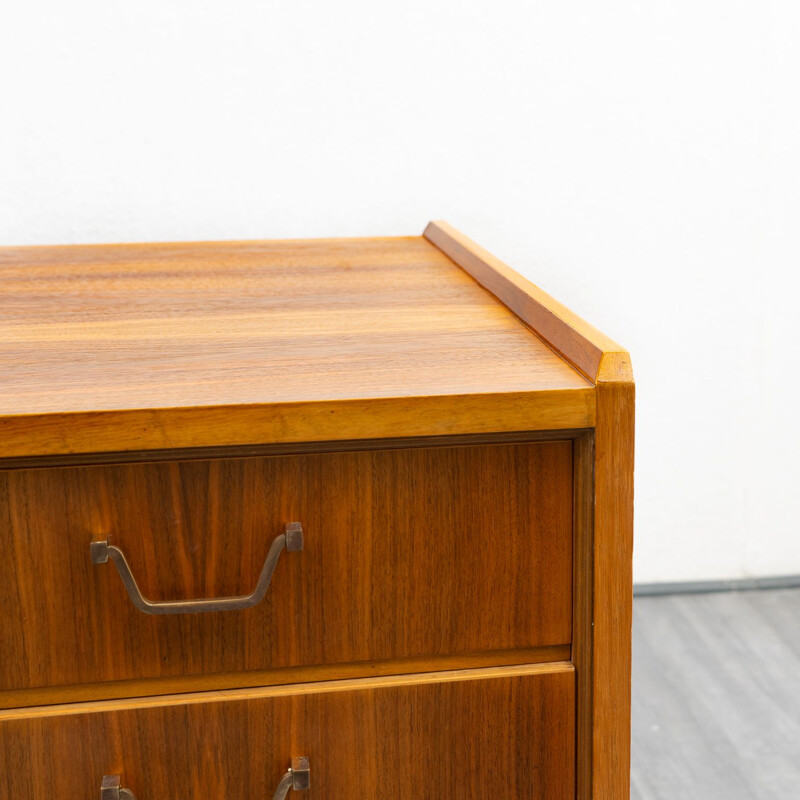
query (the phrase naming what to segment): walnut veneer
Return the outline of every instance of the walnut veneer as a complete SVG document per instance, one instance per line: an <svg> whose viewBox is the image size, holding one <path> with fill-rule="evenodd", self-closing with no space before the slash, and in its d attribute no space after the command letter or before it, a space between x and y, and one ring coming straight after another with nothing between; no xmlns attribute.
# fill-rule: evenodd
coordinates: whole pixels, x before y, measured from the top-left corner
<svg viewBox="0 0 800 800"><path fill-rule="evenodd" d="M421 238L0 248L0 371L0 758L0 796L24 800L47 797L151 800L179 796L237 799L293 795L332 800L409 797L622 800L628 796L634 385L626 352L445 223L432 223Z"/></svg>

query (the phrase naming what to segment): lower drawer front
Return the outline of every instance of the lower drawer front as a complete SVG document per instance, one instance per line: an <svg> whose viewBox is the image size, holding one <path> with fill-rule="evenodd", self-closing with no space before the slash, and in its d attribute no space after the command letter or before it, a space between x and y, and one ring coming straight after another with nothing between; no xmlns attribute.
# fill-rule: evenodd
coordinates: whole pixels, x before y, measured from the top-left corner
<svg viewBox="0 0 800 800"><path fill-rule="evenodd" d="M427 797L460 800L491 797L560 800L574 797L574 673L568 663L434 674L409 678L308 685L168 699L94 704L75 711L59 706L49 715L36 716L37 711L6 712L0 723L0 786L3 796L20 800L48 797L76 800L98 796L103 775L120 774L122 784L140 800L165 800L176 797L239 800L271 797L293 758L307 756L310 764L310 790L290 792L289 797L346 800L361 797L395 800Z"/></svg>

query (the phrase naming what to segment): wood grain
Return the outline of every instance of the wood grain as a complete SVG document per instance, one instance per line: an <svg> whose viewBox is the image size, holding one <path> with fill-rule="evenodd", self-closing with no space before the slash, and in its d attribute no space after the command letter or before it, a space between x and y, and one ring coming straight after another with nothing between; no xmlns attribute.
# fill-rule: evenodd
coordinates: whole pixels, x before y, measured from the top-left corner
<svg viewBox="0 0 800 800"><path fill-rule="evenodd" d="M533 797L624 800L629 796L631 587L634 391L629 356L621 347L445 223L432 223L420 238L26 248L0 250L0 366L6 380L0 404L0 524L5 550L0 572L0 647L0 704L70 702L0 711L0 787L10 796L90 796L104 772L124 771L145 797L268 792L300 745L325 754L312 797L412 797ZM253 610L210 616L148 617L132 608L112 567L90 564L87 543L106 534L128 554L144 592L155 600L246 593L252 588L272 536L296 519L306 528L306 549L282 556L266 601ZM563 657L570 647L575 671L568 665L496 666ZM134 693L192 689L220 691L131 698ZM510 438L540 435L555 441L511 443ZM506 441L460 441L466 435Z"/></svg>
<svg viewBox="0 0 800 800"><path fill-rule="evenodd" d="M618 353L620 364L630 363L625 350L576 314L444 221L429 223L423 236L444 253L501 301L575 368L590 380L596 382L602 358L608 362Z"/></svg>
<svg viewBox="0 0 800 800"><path fill-rule="evenodd" d="M6 690L127 680L442 656L567 644L571 641L572 519L572 446L570 441L334 453L197 461L12 470L0 474L0 526L5 531L6 555L0 564L0 606L7 610L0 621L4 656L0 663L0 687ZM89 542L107 535L125 552L144 595L155 600L236 595L252 590L271 540L291 520L305 527L305 550L281 555L265 601L246 611L154 617L134 609L113 566L89 561Z"/></svg>
<svg viewBox="0 0 800 800"><path fill-rule="evenodd" d="M624 379L631 371L615 357L607 367L601 362L598 378L598 418L595 432L594 463L593 601L592 684L592 774L594 798L629 798L630 788L632 577L633 531L634 411L635 390L632 382Z"/></svg>
<svg viewBox="0 0 800 800"><path fill-rule="evenodd" d="M533 675L537 676L567 673L574 673L573 665L568 662L545 663L466 669L442 670L413 674L394 674L386 676L316 681L287 685L241 688L200 692L184 692L161 696L104 700L80 701L49 706L36 706L25 708L0 710L0 721L100 713L124 710L137 710L147 708L164 708L168 706L208 705L229 700L248 700L382 688L414 686L422 684L472 681Z"/></svg>
<svg viewBox="0 0 800 800"><path fill-rule="evenodd" d="M97 464L113 464L210 459L372 450L405 449L411 447L435 447L461 445L475 445L517 442L572 440L585 434L585 429L560 429L556 432L549 430L500 432L477 434L467 434L426 437L384 438L354 440L316 441L216 447L182 448L117 452L80 453L0 459L0 470Z"/></svg>
<svg viewBox="0 0 800 800"><path fill-rule="evenodd" d="M398 675L411 675L455 670L460 672L509 665L550 664L569 661L571 653L570 644L513 650L490 650L460 655L397 659L329 665L325 664L302 667L291 667L243 672L203 674L136 680L124 680L87 684L15 690L0 692L0 720L4 709L21 709L36 706L54 706L68 703L70 708L80 703L125 698L159 697L177 693L201 693L251 687L264 687Z"/></svg>
<svg viewBox="0 0 800 800"><path fill-rule="evenodd" d="M0 418L0 458L107 452L216 447L274 443L368 439L384 437L431 436L530 430L563 430L593 426L595 419L595 394L591 388L521 393L442 396L240 406L231 406L29 415Z"/></svg>
<svg viewBox="0 0 800 800"><path fill-rule="evenodd" d="M629 797L630 733L631 614L632 592L634 388L630 356L623 348L445 222L432 222L423 235L487 289L596 386L596 409L592 472L580 464L592 444L577 441L576 480L576 534L580 549L576 551L576 621L573 654L578 671L578 779L579 799L623 800ZM592 524L591 536L581 534L585 524ZM594 502L591 510L585 506L587 495Z"/></svg>
<svg viewBox="0 0 800 800"><path fill-rule="evenodd" d="M574 485L573 632L571 660L576 670L576 724L577 744L576 779L577 800L588 800L592 799L593 715L593 663L594 587L593 575L595 554L593 545L594 527L594 431L587 431L573 441Z"/></svg>
<svg viewBox="0 0 800 800"><path fill-rule="evenodd" d="M0 368L4 383L0 401L0 457L98 451L167 448L550 428L586 427L593 420L593 395L586 381L435 247L421 237L382 239L10 248L0 249Z"/></svg>
<svg viewBox="0 0 800 800"><path fill-rule="evenodd" d="M467 680L460 679L402 682L311 693L291 692L220 698L216 701L145 706L0 720L0 791L16 800L37 800L41 797L94 797L103 774L122 773L125 784L142 800L172 797L269 797L293 756L309 756L311 769L309 800L348 800L355 796L400 800L421 796L478 800L497 795L512 800L562 800L574 796L574 685L570 669Z"/></svg>

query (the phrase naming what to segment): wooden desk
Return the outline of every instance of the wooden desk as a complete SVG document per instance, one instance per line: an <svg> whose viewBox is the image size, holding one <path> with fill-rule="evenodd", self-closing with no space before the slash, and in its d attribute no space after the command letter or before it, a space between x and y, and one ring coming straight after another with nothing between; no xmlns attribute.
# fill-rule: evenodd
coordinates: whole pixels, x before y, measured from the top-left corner
<svg viewBox="0 0 800 800"><path fill-rule="evenodd" d="M352 798L574 798L628 798L633 446L633 382L626 352L445 223L431 223L422 237L254 242L7 248L0 250L0 544L0 632L0 794L20 800L45 797L153 800L175 796Z"/></svg>

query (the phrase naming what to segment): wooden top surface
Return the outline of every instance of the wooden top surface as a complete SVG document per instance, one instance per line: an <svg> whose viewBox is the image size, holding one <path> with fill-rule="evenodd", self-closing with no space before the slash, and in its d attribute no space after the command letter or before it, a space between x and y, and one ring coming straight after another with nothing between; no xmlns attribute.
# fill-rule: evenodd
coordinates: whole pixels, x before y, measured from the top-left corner
<svg viewBox="0 0 800 800"><path fill-rule="evenodd" d="M0 292L3 389L0 398L1 414L193 406L579 388L588 384L448 258L422 238L280 242L25 248L0 253Z"/></svg>
<svg viewBox="0 0 800 800"><path fill-rule="evenodd" d="M553 428L591 422L592 385L486 290L424 237L393 238L1 248L0 262L0 433L6 433L0 456L119 450L362 437L367 431L319 428L311 418L294 431L290 407L303 408L320 422L320 413L361 412L369 401L384 401L373 409L385 418L386 401L393 401L392 413L413 417L413 398L427 399L427 416L461 412L444 398L481 398L500 395L511 401L554 405L556 394L572 393L577 413L554 423ZM472 432L467 423L421 427L411 418L407 434L399 423L374 435L409 435ZM224 419L229 432L204 438L198 409L208 409L204 429ZM198 430L184 437L190 410ZM498 421L499 429L512 429L517 423ZM488 418L474 429L492 429ZM37 430L50 442L37 445ZM267 429L253 431L269 416ZM238 421L229 416L246 410Z"/></svg>

